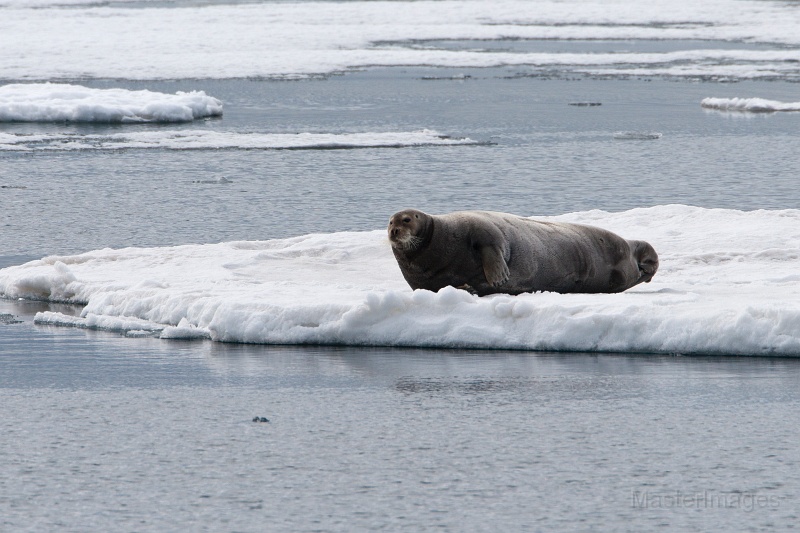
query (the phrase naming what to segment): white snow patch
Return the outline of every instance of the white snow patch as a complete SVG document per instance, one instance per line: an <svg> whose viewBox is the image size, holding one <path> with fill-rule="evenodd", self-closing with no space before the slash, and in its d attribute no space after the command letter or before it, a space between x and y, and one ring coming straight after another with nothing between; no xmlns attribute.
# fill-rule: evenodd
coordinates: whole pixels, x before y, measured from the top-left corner
<svg viewBox="0 0 800 533"><path fill-rule="evenodd" d="M106 89L95 89L77 85L49 83L11 84L0 86L0 122L70 122L93 123L187 122L200 118L221 115L223 106L220 100L206 95L204 91L178 92L173 95L146 90Z"/></svg>
<svg viewBox="0 0 800 533"><path fill-rule="evenodd" d="M158 333L165 329L163 325L133 317L108 316L91 313L85 313L79 317L56 312L45 311L37 313L34 318L34 323L41 325L53 325L122 332L141 332Z"/></svg>
<svg viewBox="0 0 800 533"><path fill-rule="evenodd" d="M210 332L204 328L200 328L192 324L184 317L180 321L177 326L168 326L164 328L161 334L161 338L168 339L194 340L197 339L207 339L211 338Z"/></svg>
<svg viewBox="0 0 800 533"><path fill-rule="evenodd" d="M758 98L706 98L701 101L702 108L725 111L764 113L770 113L784 111L789 112L800 111L800 102L795 102L789 103Z"/></svg>
<svg viewBox="0 0 800 533"><path fill-rule="evenodd" d="M208 338L218 341L261 343L318 343L558 350L770 355L800 355L800 210L748 212L669 205L616 213L593 211L544 218L598 225L628 238L648 240L660 254L661 266L653 281L619 294L600 295L543 293L479 298L450 287L436 293L410 290L400 274L384 231L315 234L286 239L156 248L103 249L75 256L51 257L0 270L0 295L10 298L37 298L86 304L79 318L43 312L36 322L125 331L153 331L167 338Z"/></svg>

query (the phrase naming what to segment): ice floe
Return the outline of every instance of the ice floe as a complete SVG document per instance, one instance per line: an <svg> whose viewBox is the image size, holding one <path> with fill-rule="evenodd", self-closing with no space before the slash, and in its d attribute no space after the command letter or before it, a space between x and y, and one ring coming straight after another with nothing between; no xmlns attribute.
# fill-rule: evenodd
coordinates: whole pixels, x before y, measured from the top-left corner
<svg viewBox="0 0 800 533"><path fill-rule="evenodd" d="M612 137L617 140L656 140L662 138L662 133L658 132L646 131L619 131L613 133Z"/></svg>
<svg viewBox="0 0 800 533"><path fill-rule="evenodd" d="M765 113L782 112L780 111L791 112L800 111L800 102L793 102L789 103L759 98L709 98L702 99L701 104L703 108L722 111Z"/></svg>
<svg viewBox="0 0 800 533"><path fill-rule="evenodd" d="M51 83L32 83L28 84L11 84L0 86L0 122L65 122L100 123L187 122L200 118L222 115L223 107L221 100L206 95L204 91L181 92L166 94L147 90L105 89L90 88L78 85Z"/></svg>
<svg viewBox="0 0 800 533"><path fill-rule="evenodd" d="M54 80L95 78L158 79L257 77L300 77L375 66L401 66L416 65L457 67L520 66L613 75L732 76L741 78L800 77L800 12L793 3L751 0L665 1L642 3L636 0L539 0L499 0L292 2L198 4L194 2L136 2L136 9L114 2L100 4L94 0L1 0L0 34L3 38L0 59L0 79ZM628 52L600 53L594 50L576 53L481 48L479 42L509 40L607 40L697 41L692 50L639 53ZM452 40L475 40L477 46L460 50L446 45ZM61 4L75 4L67 10Z"/></svg>
<svg viewBox="0 0 800 533"><path fill-rule="evenodd" d="M591 211L548 218L598 225L627 237L649 240L660 254L661 267L653 281L620 294L598 295L543 293L479 298L450 287L436 293L410 290L401 276L383 230L305 235L286 239L153 248L104 249L73 256L49 257L0 270L0 295L9 298L25 298L85 304L79 317L52 312L38 314L38 323L94 328L178 338L208 338L217 341L257 343L333 343L337 344L713 354L800 355L800 210L760 211L749 212L670 205L614 213Z"/></svg>
<svg viewBox="0 0 800 533"><path fill-rule="evenodd" d="M12 133L0 133L0 150L30 151L152 149L191 150L236 149L344 149L367 148L394 148L424 146L480 145L488 143L464 137L451 137L432 130L404 132L320 133L247 133L205 130L159 130L155 131L142 131L104 135L69 133L20 134Z"/></svg>

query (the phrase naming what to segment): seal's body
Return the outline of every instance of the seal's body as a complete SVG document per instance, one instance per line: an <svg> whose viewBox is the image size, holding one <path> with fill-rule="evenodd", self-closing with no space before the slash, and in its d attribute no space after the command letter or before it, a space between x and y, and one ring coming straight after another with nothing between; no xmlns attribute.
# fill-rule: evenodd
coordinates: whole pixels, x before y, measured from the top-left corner
<svg viewBox="0 0 800 533"><path fill-rule="evenodd" d="M609 231L596 227L567 223L537 221L509 214L484 211L465 211L442 215L429 215L417 210L404 210L392 216L388 229L393 251L403 275L412 288L436 291L448 285L468 290L481 296L496 293L518 294L527 292L548 291L563 293L611 293L620 292L640 283L650 281L658 267L658 257L652 246L643 241L627 240Z"/></svg>

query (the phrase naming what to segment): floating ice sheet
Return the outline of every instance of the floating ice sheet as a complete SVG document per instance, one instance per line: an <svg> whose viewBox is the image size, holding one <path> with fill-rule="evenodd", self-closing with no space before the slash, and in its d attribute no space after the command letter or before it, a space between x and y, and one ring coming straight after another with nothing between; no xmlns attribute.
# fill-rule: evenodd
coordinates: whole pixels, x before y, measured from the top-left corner
<svg viewBox="0 0 800 533"><path fill-rule="evenodd" d="M658 132L648 131L619 131L613 133L613 138L617 140L656 140L662 138L662 133Z"/></svg>
<svg viewBox="0 0 800 533"><path fill-rule="evenodd" d="M759 113L790 112L800 111L800 102L793 102L789 103L758 98L706 98L701 101L702 108L723 111L748 112Z"/></svg>
<svg viewBox="0 0 800 533"><path fill-rule="evenodd" d="M0 86L0 122L65 122L98 123L185 122L201 118L222 115L223 107L220 100L206 95L203 91L179 92L173 95L146 90L106 89L88 88L80 85L45 83L11 84Z"/></svg>
<svg viewBox="0 0 800 533"><path fill-rule="evenodd" d="M449 287L436 293L411 290L402 278L383 230L309 235L273 241L247 241L159 248L104 249L73 256L51 257L0 270L0 296L86 304L78 318L56 313L38 314L37 322L123 331L148 332L170 338L209 338L217 341L259 343L315 343L597 351L765 355L800 355L800 210L746 212L672 205L614 213L591 211L549 218L603 226L627 238L649 240L660 254L661 266L653 281L619 294L600 295L543 293L479 298Z"/></svg>
<svg viewBox="0 0 800 533"><path fill-rule="evenodd" d="M0 133L0 150L32 151L43 150L109 150L132 149L208 150L215 149L337 149L372 148L394 148L424 146L478 145L488 143L463 137L451 137L432 130L404 132L322 133L303 133L293 134L225 132L206 130L158 130L150 132L132 132L106 135L57 133L53 134L12 134Z"/></svg>
<svg viewBox="0 0 800 533"><path fill-rule="evenodd" d="M279 2L203 5L192 2L139 2L135 9L113 2L104 6L93 0L66 0L77 5L64 10L61 0L0 0L4 12L0 20L3 53L0 57L0 79L72 79L81 78L156 79L254 77L300 77L374 66L443 66L459 68L516 65L545 69L624 75L652 75L754 78L775 77L800 78L800 11L793 2L768 2L755 0L655 1L551 0L417 1ZM696 49L645 53L584 51L580 53L521 51L479 46L481 41L512 39L543 40L678 40L701 42ZM454 50L440 43L456 40L477 41L471 49ZM725 41L743 45L734 50L717 43ZM767 43L775 44L773 49L764 49Z"/></svg>

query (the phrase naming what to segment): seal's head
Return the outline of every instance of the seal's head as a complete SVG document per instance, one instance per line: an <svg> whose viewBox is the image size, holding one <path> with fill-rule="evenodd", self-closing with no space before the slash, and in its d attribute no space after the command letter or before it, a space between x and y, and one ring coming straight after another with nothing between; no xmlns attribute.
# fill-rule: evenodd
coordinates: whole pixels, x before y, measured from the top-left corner
<svg viewBox="0 0 800 533"><path fill-rule="evenodd" d="M409 251L417 249L422 243L424 234L428 227L430 217L421 211L410 209L398 212L391 217L388 227L388 236L393 248L400 250Z"/></svg>

